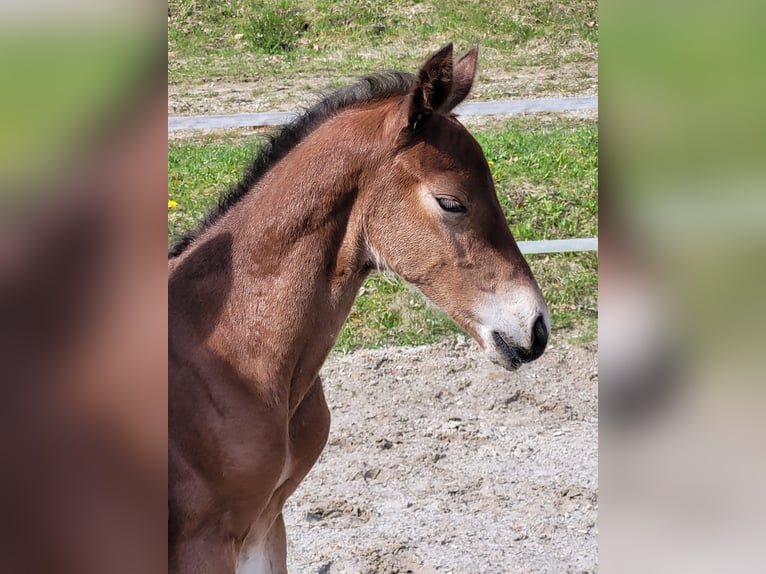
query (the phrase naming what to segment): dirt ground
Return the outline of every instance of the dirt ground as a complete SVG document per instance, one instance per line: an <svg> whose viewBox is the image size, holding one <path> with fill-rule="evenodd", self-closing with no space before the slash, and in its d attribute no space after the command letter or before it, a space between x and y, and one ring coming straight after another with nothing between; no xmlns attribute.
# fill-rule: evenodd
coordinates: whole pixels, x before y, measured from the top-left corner
<svg viewBox="0 0 766 574"><path fill-rule="evenodd" d="M329 442L319 461L285 507L290 572L325 574L352 573L577 573L598 571L597 544L597 354L595 344L581 346L567 343L567 333L554 338L542 358L512 374L490 363L472 340L457 338L426 347L366 350L330 357L323 370L324 389L333 415Z"/></svg>

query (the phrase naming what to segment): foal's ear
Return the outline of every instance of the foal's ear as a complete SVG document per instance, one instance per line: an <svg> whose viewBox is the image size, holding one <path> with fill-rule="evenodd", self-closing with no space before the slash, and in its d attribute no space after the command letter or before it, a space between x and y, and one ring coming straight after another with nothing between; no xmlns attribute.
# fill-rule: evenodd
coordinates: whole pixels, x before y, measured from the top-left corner
<svg viewBox="0 0 766 574"><path fill-rule="evenodd" d="M408 126L411 131L417 131L432 114L434 110L438 110L448 98L452 87L453 69L453 44L450 42L430 57L418 73L414 88L410 95L410 100L408 114Z"/></svg>
<svg viewBox="0 0 766 574"><path fill-rule="evenodd" d="M461 103L466 97L470 91L476 74L478 54L478 46L473 46L470 50L459 59L454 65L452 84L450 92L448 96L441 107L441 111L448 112Z"/></svg>
<svg viewBox="0 0 766 574"><path fill-rule="evenodd" d="M466 98L472 86L476 72L478 53L478 47L474 46L453 65L453 46L450 42L433 55L420 70L414 87L411 94L408 115L408 125L410 130L414 132L418 130L434 111L449 112Z"/></svg>

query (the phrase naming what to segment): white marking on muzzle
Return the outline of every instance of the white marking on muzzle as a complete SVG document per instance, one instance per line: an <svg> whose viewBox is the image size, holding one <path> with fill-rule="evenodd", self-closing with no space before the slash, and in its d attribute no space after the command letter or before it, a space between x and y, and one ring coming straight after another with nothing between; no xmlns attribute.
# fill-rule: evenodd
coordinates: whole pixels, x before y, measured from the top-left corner
<svg viewBox="0 0 766 574"><path fill-rule="evenodd" d="M484 348L490 352L494 347L492 332L499 332L511 346L526 350L531 349L533 338L533 327L538 317L542 316L546 328L550 333L550 322L548 310L539 288L535 284L525 286L515 286L506 292L497 292L487 296L483 299L477 311L478 329Z"/></svg>

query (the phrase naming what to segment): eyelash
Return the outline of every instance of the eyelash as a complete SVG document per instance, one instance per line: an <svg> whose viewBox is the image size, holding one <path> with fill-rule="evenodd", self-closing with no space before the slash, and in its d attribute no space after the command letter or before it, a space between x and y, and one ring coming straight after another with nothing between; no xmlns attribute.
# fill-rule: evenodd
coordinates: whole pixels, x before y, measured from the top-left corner
<svg viewBox="0 0 766 574"><path fill-rule="evenodd" d="M436 197L437 201L440 207L445 211L453 213L461 213L466 211L466 208L459 202L451 198Z"/></svg>

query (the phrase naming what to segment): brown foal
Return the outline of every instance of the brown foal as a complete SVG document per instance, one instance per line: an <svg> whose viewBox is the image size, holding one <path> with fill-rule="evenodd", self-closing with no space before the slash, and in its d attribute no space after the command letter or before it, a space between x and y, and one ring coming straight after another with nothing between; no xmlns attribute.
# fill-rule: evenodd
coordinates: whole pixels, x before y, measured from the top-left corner
<svg viewBox="0 0 766 574"><path fill-rule="evenodd" d="M489 166L478 143L450 112L469 94L475 74L478 51L474 48L454 63L451 43L432 56L415 76L399 73L376 74L330 96L273 137L245 177L200 229L174 246L169 258L169 566L172 573L286 573L286 540L281 508L315 462L327 441L330 418L318 375L364 280L372 270L390 269L415 286L473 336L494 361L511 370L542 355L547 342L550 324L544 299L508 228L494 189Z"/></svg>

